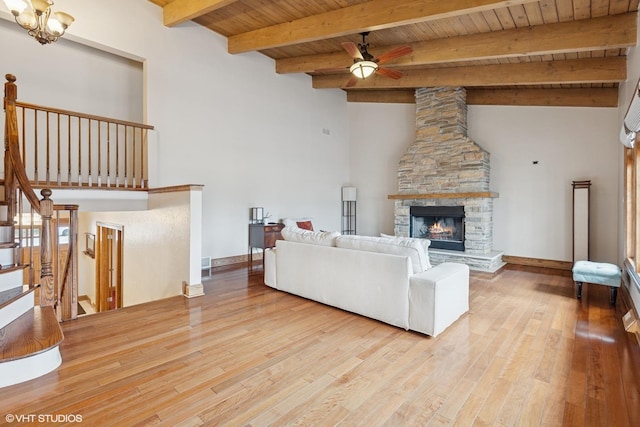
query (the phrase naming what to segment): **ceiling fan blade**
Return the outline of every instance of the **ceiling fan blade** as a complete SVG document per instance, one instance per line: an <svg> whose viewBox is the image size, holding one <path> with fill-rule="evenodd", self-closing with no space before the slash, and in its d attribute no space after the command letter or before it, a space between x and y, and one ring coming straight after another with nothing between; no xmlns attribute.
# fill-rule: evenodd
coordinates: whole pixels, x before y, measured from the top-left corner
<svg viewBox="0 0 640 427"><path fill-rule="evenodd" d="M377 62L380 64L409 54L413 52L412 48L407 45L403 45L384 53L379 56Z"/></svg>
<svg viewBox="0 0 640 427"><path fill-rule="evenodd" d="M389 78L396 79L396 80L402 77L402 72L399 71L386 68L379 67L376 72L376 73Z"/></svg>
<svg viewBox="0 0 640 427"><path fill-rule="evenodd" d="M355 76L352 75L350 79L349 78L348 82L343 86L347 88L349 87L352 87L356 85L359 79Z"/></svg>
<svg viewBox="0 0 640 427"><path fill-rule="evenodd" d="M343 42L342 44L343 48L347 51L352 58L357 59L363 60L364 59L362 55L362 54L355 43L351 42Z"/></svg>

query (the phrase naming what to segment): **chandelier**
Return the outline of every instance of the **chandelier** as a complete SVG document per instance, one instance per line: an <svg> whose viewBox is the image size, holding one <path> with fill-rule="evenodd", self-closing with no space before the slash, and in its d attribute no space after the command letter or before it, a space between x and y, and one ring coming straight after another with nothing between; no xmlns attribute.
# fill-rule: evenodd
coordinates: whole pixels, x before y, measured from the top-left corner
<svg viewBox="0 0 640 427"><path fill-rule="evenodd" d="M44 45L55 41L64 34L67 28L73 23L74 19L72 16L64 12L53 12L51 8L53 1L49 0L3 0L7 7L15 17L15 21L40 43Z"/></svg>

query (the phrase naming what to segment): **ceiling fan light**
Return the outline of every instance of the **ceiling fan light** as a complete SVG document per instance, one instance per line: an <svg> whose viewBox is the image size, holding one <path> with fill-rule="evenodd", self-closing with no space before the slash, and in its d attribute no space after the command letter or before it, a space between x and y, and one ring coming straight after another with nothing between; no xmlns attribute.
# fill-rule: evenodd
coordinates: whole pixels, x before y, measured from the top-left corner
<svg viewBox="0 0 640 427"><path fill-rule="evenodd" d="M378 68L377 62L369 61L365 60L363 61L359 61L354 63L350 68L350 72L355 76L361 79L365 79L375 72Z"/></svg>

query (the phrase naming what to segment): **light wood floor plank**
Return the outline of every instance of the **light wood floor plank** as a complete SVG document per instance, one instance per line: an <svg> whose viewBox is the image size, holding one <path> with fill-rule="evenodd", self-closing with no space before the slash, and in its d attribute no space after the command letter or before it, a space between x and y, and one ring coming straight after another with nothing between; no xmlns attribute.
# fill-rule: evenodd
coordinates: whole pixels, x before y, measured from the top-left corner
<svg viewBox="0 0 640 427"><path fill-rule="evenodd" d="M609 307L607 287L584 284L582 300L575 300L573 281L567 272L510 266L494 276L472 274L470 286L470 311L435 339L265 287L259 267L252 275L244 268L224 268L204 282L206 296L189 299L178 297L85 317L63 324L62 367L41 378L0 390L0 414L81 414L86 425L252 425L338 425L401 426L447 425L536 426L640 425L640 348L621 326L622 307Z"/></svg>

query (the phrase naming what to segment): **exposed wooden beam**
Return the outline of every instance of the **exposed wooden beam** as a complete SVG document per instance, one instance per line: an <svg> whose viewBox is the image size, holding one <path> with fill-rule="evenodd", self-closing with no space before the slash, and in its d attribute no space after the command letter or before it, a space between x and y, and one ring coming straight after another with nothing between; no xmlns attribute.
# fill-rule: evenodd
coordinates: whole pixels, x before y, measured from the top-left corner
<svg viewBox="0 0 640 427"><path fill-rule="evenodd" d="M498 105L521 106L560 106L583 107L617 107L618 99L618 88L567 88L547 89L543 88L499 89L480 89L470 88L466 90L467 95L466 99L468 105ZM415 89L404 89L400 90L347 90L347 102L386 103L415 103Z"/></svg>
<svg viewBox="0 0 640 427"><path fill-rule="evenodd" d="M415 103L415 90L411 89L405 90L370 90L365 91L351 90L347 91L347 102L387 103Z"/></svg>
<svg viewBox="0 0 640 427"><path fill-rule="evenodd" d="M596 58L555 61L455 67L407 70L399 81L375 75L365 80L360 80L354 88L392 89L445 86L490 86L513 85L604 83L618 83L626 79L626 57L613 57L609 58ZM351 76L340 74L313 76L312 83L314 88L343 88Z"/></svg>
<svg viewBox="0 0 640 427"><path fill-rule="evenodd" d="M467 89L467 105L499 105L522 106L560 106L583 107L618 107L618 88L559 88L556 89Z"/></svg>
<svg viewBox="0 0 640 427"><path fill-rule="evenodd" d="M164 25L171 27L196 18L205 14L226 6L237 1L238 0L174 0L163 7L163 19Z"/></svg>
<svg viewBox="0 0 640 427"><path fill-rule="evenodd" d="M399 2L395 0L372 0L367 2L263 28L228 37L228 52L235 53L260 50L359 33L415 23L464 15L504 7L533 2L538 0L470 0L415 0Z"/></svg>
<svg viewBox="0 0 640 427"><path fill-rule="evenodd" d="M518 57L530 55L544 55L630 47L636 45L637 33L637 12L581 20L463 36L438 39L410 44L413 50L412 55L400 58L387 65L391 67L409 65L415 66L439 63ZM281 73L311 72L321 68L332 68L347 67L352 64L350 59L342 49L333 53L286 58L276 60L276 72ZM379 54L398 46L380 46L370 49L372 54Z"/></svg>

